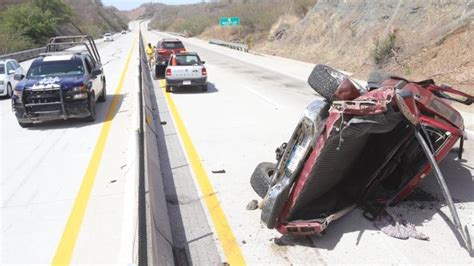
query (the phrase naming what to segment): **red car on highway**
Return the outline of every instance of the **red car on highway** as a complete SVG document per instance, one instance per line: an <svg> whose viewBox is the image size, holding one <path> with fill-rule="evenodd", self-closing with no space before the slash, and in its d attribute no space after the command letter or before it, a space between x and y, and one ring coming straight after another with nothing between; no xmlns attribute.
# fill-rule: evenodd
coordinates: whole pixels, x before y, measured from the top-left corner
<svg viewBox="0 0 474 266"><path fill-rule="evenodd" d="M156 47L155 54L155 76L158 78L164 76L166 67L167 67L168 61L172 53L173 54L182 53L187 52L182 42L178 39L171 39L165 38L158 42Z"/></svg>

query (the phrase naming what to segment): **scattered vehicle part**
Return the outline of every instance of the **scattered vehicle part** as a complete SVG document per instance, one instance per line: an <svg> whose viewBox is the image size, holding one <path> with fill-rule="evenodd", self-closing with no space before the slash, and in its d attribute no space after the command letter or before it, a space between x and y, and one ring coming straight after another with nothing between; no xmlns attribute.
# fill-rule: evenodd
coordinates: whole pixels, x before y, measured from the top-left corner
<svg viewBox="0 0 474 266"><path fill-rule="evenodd" d="M246 209L249 210L254 210L258 208L258 201L254 199L254 200L251 201L247 204Z"/></svg>
<svg viewBox="0 0 474 266"><path fill-rule="evenodd" d="M155 77L160 78L164 77L166 68L168 66L169 60L172 54L185 53L186 50L182 42L178 39L165 38L158 42L156 46L155 61Z"/></svg>
<svg viewBox="0 0 474 266"><path fill-rule="evenodd" d="M371 75L371 79L366 87L357 84L343 73L324 65L316 65L308 80L311 87L325 98L311 103L304 112L289 141L276 150L277 163L273 175L260 175L257 182L252 174L251 184L257 194L263 197L261 219L269 229L276 228L281 234L305 235L318 234L325 230L329 223L343 216L358 205L365 209L364 216L373 220L381 214L387 205L397 203L411 193L433 168L453 217L454 223L466 243L468 242L445 182L437 165L453 147L457 141L464 138L464 124L462 116L445 101L454 99L468 105L474 100L472 96L443 85L436 85L433 80L414 82L398 77L386 75ZM263 171L259 164L253 173ZM451 97L447 94L453 94L464 99ZM257 184L270 184L263 188Z"/></svg>
<svg viewBox="0 0 474 266"><path fill-rule="evenodd" d="M7 59L3 60L0 60L0 96L3 97L11 98L13 94L13 90L17 84L19 82L13 78L16 75L24 75L25 72L15 59Z"/></svg>
<svg viewBox="0 0 474 266"><path fill-rule="evenodd" d="M91 36L62 36L50 39L45 52L33 61L26 75L15 75L15 79L20 81L15 88L12 100L13 110L21 127L29 127L36 121L43 121L74 118L82 118L88 121L94 121L96 117L95 101L104 102L106 99L106 79L104 74L100 57L94 41ZM59 52L55 52L59 46L75 46L74 49L67 50Z"/></svg>
<svg viewBox="0 0 474 266"><path fill-rule="evenodd" d="M212 170L211 172L215 174L222 174L226 173L225 169L221 169L219 170Z"/></svg>
<svg viewBox="0 0 474 266"><path fill-rule="evenodd" d="M390 214L384 212L378 216L374 220L374 226L380 230L387 235L395 238L402 239L414 238L416 239L429 241L429 237L424 234L424 233L417 231L415 225L405 220L396 221Z"/></svg>
<svg viewBox="0 0 474 266"><path fill-rule="evenodd" d="M197 86L203 91L208 91L207 80L207 70L204 65L206 61L202 61L197 53L189 53L185 52L185 53L172 54L165 72L166 84L166 92L170 92L175 89L183 87Z"/></svg>

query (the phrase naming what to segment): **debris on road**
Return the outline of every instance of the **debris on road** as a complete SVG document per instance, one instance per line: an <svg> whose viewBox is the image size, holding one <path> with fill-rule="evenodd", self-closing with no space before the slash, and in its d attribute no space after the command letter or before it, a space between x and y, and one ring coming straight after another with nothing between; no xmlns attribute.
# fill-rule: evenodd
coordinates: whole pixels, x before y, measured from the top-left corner
<svg viewBox="0 0 474 266"><path fill-rule="evenodd" d="M254 199L255 200L250 201L246 207L247 210L256 210L258 207L258 201Z"/></svg>
<svg viewBox="0 0 474 266"><path fill-rule="evenodd" d="M211 171L212 173L217 174L222 174L226 173L225 169L220 169L222 170L215 170Z"/></svg>
<svg viewBox="0 0 474 266"><path fill-rule="evenodd" d="M429 237L424 234L424 233L417 231L415 225L411 223L404 219L397 221L388 213L384 212L384 213L380 215L375 218L373 223L375 227L382 231L382 232L388 236L400 239L405 239L412 238L429 241Z"/></svg>

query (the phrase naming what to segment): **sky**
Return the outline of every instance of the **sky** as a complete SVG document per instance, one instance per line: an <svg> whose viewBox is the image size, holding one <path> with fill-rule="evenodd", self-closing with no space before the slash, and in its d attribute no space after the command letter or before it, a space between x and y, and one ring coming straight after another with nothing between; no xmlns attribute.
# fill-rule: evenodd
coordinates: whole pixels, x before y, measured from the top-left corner
<svg viewBox="0 0 474 266"><path fill-rule="evenodd" d="M166 4L185 4L201 2L201 0L158 0L160 1L154 0L102 0L103 5L112 5L116 7L120 10L130 10L135 8L139 6L144 3L157 2L163 3Z"/></svg>

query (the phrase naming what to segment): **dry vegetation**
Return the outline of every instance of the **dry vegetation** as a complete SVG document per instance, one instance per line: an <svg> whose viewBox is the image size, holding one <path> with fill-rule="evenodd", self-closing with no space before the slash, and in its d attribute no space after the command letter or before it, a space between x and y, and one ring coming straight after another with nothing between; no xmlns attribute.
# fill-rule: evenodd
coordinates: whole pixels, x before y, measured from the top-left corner
<svg viewBox="0 0 474 266"><path fill-rule="evenodd" d="M133 11L128 14L137 16L141 18L152 17L151 27L164 31L185 32L192 36L204 34L200 37L213 37L214 33L220 35L224 32L229 35L225 36L226 39L242 42L250 38L258 40L267 36L270 30L280 17L286 14L292 14L297 17L303 18L309 10L313 7L317 0L235 0L231 1L228 0L224 1L216 1L212 3L206 3L178 6L152 5L148 5L147 11L140 8L141 12ZM216 28L220 17L240 17L241 21L241 26L233 29L228 29L220 30Z"/></svg>

